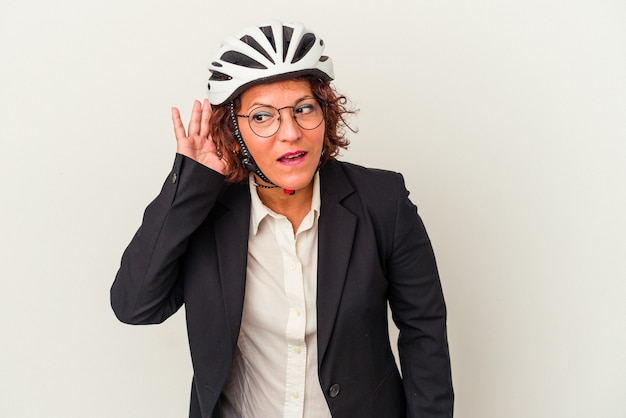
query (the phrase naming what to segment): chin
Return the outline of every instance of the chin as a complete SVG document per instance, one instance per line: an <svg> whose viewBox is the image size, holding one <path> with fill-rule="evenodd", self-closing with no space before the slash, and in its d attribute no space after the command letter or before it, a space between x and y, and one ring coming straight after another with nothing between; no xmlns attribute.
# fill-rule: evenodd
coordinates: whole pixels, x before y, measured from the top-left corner
<svg viewBox="0 0 626 418"><path fill-rule="evenodd" d="M297 176L289 176L279 180L277 184L281 187L285 189L292 190L300 190L308 187L312 182L315 174L315 171Z"/></svg>

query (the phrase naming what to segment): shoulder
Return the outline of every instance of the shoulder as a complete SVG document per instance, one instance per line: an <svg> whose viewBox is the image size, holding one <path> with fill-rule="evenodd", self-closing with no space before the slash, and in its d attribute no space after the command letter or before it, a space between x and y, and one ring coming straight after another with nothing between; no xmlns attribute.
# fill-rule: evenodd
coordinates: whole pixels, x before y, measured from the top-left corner
<svg viewBox="0 0 626 418"><path fill-rule="evenodd" d="M367 167L347 162L339 161L335 161L329 164L335 166L335 170L342 173L353 187L356 193L366 198L371 197L378 199L385 196L397 195L400 190L401 194L404 190L404 180L402 174L394 171L384 169Z"/></svg>
<svg viewBox="0 0 626 418"><path fill-rule="evenodd" d="M403 176L399 173L393 171L375 168L370 168L351 163L338 161L331 161L321 168L320 174L322 195L334 199L354 211L364 210L371 215L376 214L375 217L394 217L399 205L408 200L408 192L405 186Z"/></svg>
<svg viewBox="0 0 626 418"><path fill-rule="evenodd" d="M416 206L411 202L401 174L393 171L375 168L370 168L346 162L333 161L321 169L322 213L324 209L324 197L330 199L333 204L329 206L331 210L341 207L353 214L359 221L362 237L368 236L366 231L370 231L380 251L381 259L386 259L391 256L396 234L405 232L419 224Z"/></svg>
<svg viewBox="0 0 626 418"><path fill-rule="evenodd" d="M350 180L358 182L363 181L394 182L402 178L402 174L391 170L368 167L348 162L336 160L338 161L329 161L321 170L337 171L339 170L345 174Z"/></svg>

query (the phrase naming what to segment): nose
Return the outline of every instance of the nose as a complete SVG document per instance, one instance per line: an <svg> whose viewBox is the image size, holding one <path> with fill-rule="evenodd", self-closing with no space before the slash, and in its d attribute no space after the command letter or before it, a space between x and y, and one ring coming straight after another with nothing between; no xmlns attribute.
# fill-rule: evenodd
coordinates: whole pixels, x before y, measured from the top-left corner
<svg viewBox="0 0 626 418"><path fill-rule="evenodd" d="M278 139L284 141L291 141L295 140L299 138L301 134L301 128L297 123L292 113L291 109L285 109L281 115L281 121L277 135L276 133Z"/></svg>

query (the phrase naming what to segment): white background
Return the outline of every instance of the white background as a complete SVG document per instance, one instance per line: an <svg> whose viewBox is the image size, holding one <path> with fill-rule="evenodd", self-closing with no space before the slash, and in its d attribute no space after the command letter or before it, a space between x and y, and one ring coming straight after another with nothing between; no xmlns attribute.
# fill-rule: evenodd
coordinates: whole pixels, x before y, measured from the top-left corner
<svg viewBox="0 0 626 418"><path fill-rule="evenodd" d="M204 97L209 62L223 37L245 26L272 18L301 21L323 36L336 68L336 85L361 111L353 123L360 128L343 160L403 172L435 247L449 310L449 333L457 401L456 418L626 417L626 121L626 3L620 0L399 1L340 0L295 1L25 0L0 4L0 177L3 190L0 211L0 417L181 417L187 414L191 370L182 311L161 326L135 327L118 323L110 309L108 292L124 249L139 224L144 207L156 195L173 162L175 145L171 129L170 106L179 106L186 120L193 100Z"/></svg>

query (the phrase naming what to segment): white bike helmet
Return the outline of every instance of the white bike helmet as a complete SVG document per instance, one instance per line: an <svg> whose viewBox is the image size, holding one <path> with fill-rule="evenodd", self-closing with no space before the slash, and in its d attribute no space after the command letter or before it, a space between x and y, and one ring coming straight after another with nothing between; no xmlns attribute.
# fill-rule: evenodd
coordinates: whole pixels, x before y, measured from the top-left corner
<svg viewBox="0 0 626 418"><path fill-rule="evenodd" d="M211 74L208 85L208 97L211 104L215 106L231 101L246 89L257 84L282 80L310 74L317 76L326 81L331 81L334 77L332 61L329 57L322 55L324 48L323 40L299 23L272 22L261 26L248 28L235 37L229 37L224 40L209 68Z"/></svg>

